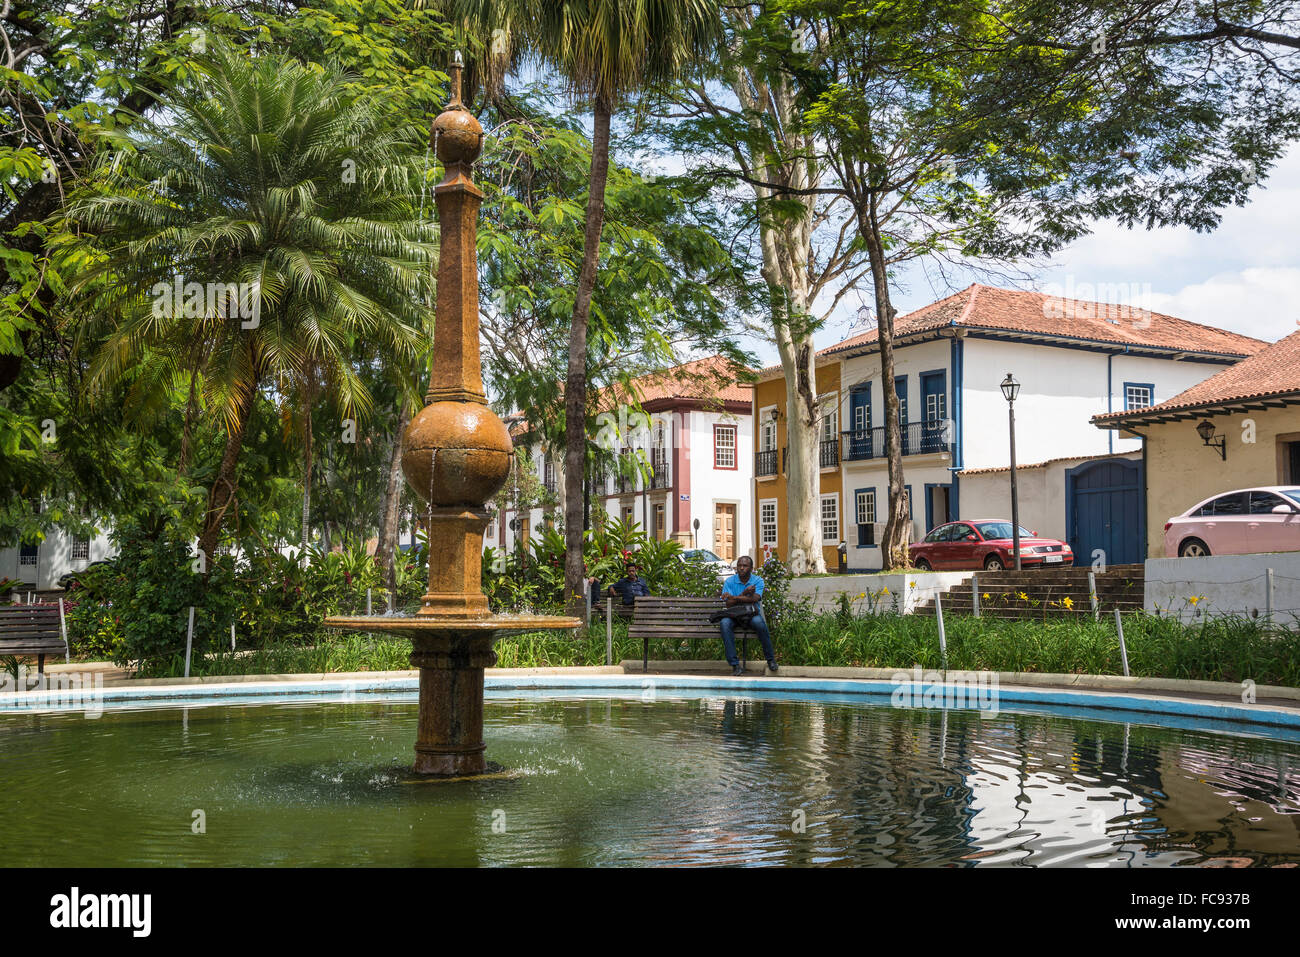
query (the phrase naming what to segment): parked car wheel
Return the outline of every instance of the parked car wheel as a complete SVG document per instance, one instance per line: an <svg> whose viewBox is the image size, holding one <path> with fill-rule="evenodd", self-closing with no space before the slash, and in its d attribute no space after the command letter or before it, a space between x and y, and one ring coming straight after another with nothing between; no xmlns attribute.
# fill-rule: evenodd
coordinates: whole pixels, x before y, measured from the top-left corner
<svg viewBox="0 0 1300 957"><path fill-rule="evenodd" d="M996 555L991 555L986 558L983 568L989 571L1000 571L1005 569L1005 565L1000 557Z"/></svg>
<svg viewBox="0 0 1300 957"><path fill-rule="evenodd" d="M1211 553L1208 547L1204 542L1197 538L1189 538L1181 543L1179 550L1179 557L1208 557Z"/></svg>
<svg viewBox="0 0 1300 957"><path fill-rule="evenodd" d="M927 572L932 570L932 566L927 560L922 558L923 559L918 559L915 566L918 570Z"/></svg>

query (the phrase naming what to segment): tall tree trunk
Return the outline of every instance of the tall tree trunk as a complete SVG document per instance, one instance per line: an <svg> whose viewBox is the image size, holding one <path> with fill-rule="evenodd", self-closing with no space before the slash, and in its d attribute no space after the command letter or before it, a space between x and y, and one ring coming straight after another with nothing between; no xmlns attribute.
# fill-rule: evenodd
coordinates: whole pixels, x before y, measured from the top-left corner
<svg viewBox="0 0 1300 957"><path fill-rule="evenodd" d="M809 272L814 195L791 195L754 183L759 210L762 274L772 297L773 334L786 385L786 493L787 559L796 574L826 572L820 532L818 430L821 416L816 385L814 325L809 314L812 297ZM768 113L781 138L779 149L750 152L758 180L806 190L817 185L817 169L811 144L790 131L797 125L794 99L787 84L775 80L758 95L743 74L731 84L740 102L753 113ZM780 212L772 210L772 200L782 201ZM792 203L802 204L796 214Z"/></svg>
<svg viewBox="0 0 1300 957"><path fill-rule="evenodd" d="M584 257L578 284L570 333L568 367L565 390L566 443L564 489L565 539L566 546L565 575L566 607L570 614L581 616L585 611L583 545L583 486L585 482L586 438L587 345L590 305L596 279L604 212L612 104L598 94L595 102L591 161L584 241Z"/></svg>
<svg viewBox="0 0 1300 957"><path fill-rule="evenodd" d="M395 556L398 544L400 521L400 509L402 485L401 456L402 437L409 423L411 416L409 409L404 403L397 424L391 453L377 545L377 557L380 564L383 580L396 606Z"/></svg>
<svg viewBox="0 0 1300 957"><path fill-rule="evenodd" d="M184 476L188 474L189 465L192 452L192 442L193 422L197 406L197 400L196 389L198 372L191 372L188 397L184 415L182 437L178 467L178 474Z"/></svg>
<svg viewBox="0 0 1300 957"><path fill-rule="evenodd" d="M882 389L884 398L886 453L889 491L888 516L881 543L883 565L885 569L905 568L909 559L908 551L911 523L903 473L900 413L900 403L894 387L894 320L896 313L891 301L886 258L878 222L875 195L871 193L866 209L858 212L859 227L867 249L871 267L878 320L878 339L880 348Z"/></svg>
<svg viewBox="0 0 1300 957"><path fill-rule="evenodd" d="M304 435L304 462L303 495L301 522L301 551L305 556L310 538L310 521L311 483L313 463L313 448L312 407L314 390L309 384L304 393Z"/></svg>
<svg viewBox="0 0 1300 957"><path fill-rule="evenodd" d="M226 513L235 499L237 484L236 468L242 449L242 445L257 393L257 383L255 379L246 394L237 405L236 419L228 433L226 445L218 472L209 493L208 502L198 546L207 563L213 559Z"/></svg>

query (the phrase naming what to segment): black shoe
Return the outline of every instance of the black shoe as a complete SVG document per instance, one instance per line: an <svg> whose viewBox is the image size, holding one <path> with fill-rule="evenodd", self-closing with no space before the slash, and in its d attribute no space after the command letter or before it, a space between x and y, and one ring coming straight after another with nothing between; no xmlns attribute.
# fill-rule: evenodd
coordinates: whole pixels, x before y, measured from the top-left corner
<svg viewBox="0 0 1300 957"><path fill-rule="evenodd" d="M745 672L744 668L739 664L733 665L733 676L744 676Z"/></svg>
<svg viewBox="0 0 1300 957"><path fill-rule="evenodd" d="M773 660L768 660L767 665L770 672L775 673L779 670L777 663Z"/></svg>

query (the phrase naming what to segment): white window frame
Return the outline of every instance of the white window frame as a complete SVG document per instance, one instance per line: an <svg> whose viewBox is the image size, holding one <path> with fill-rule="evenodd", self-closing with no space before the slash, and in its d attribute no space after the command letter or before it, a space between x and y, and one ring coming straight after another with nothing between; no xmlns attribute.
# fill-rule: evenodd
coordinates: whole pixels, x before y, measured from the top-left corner
<svg viewBox="0 0 1300 957"><path fill-rule="evenodd" d="M856 491L855 500L855 516L857 520L856 524L860 525L876 523L875 489L864 489Z"/></svg>
<svg viewBox="0 0 1300 957"><path fill-rule="evenodd" d="M926 420L931 422L944 420L946 416L946 395L942 392L926 394Z"/></svg>
<svg viewBox="0 0 1300 957"><path fill-rule="evenodd" d="M73 561L89 561L90 538L73 538L70 547L70 559Z"/></svg>
<svg viewBox="0 0 1300 957"><path fill-rule="evenodd" d="M1136 386L1131 384L1125 386L1124 405L1124 409L1143 409L1152 407L1154 404L1154 398L1153 389L1146 385ZM1131 400L1131 391L1142 391L1145 395L1145 402L1142 404L1134 404Z"/></svg>
<svg viewBox="0 0 1300 957"><path fill-rule="evenodd" d="M777 450L777 424L771 420L770 412L776 409L776 405L770 405L759 410L759 451L763 452Z"/></svg>
<svg viewBox="0 0 1300 957"><path fill-rule="evenodd" d="M838 545L841 540L841 530L839 510L839 493L827 493L820 495L819 506L819 520L823 545ZM833 506L835 529L833 537L826 537L826 526L827 520L826 507L829 502Z"/></svg>
<svg viewBox="0 0 1300 957"><path fill-rule="evenodd" d="M779 515L778 500L773 498L759 500L759 547L770 546L777 547L778 543L779 527L778 523ZM771 510L771 522L764 521L764 510L770 506ZM771 537L766 537L765 532L770 525Z"/></svg>
<svg viewBox="0 0 1300 957"><path fill-rule="evenodd" d="M714 449L714 457L713 468L719 470L735 470L739 468L738 461L739 429L737 425L730 423L715 423L713 427ZM719 453L730 450L731 464L720 464ZM719 436L730 433L731 439L731 446L719 443Z"/></svg>
<svg viewBox="0 0 1300 957"><path fill-rule="evenodd" d="M826 393L819 397L819 405L823 412L819 424L819 442L835 441L838 437L838 393Z"/></svg>

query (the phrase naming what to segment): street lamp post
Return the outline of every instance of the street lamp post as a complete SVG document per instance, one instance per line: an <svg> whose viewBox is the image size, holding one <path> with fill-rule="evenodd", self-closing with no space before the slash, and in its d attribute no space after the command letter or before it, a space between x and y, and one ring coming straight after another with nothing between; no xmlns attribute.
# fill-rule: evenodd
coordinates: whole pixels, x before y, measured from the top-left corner
<svg viewBox="0 0 1300 957"><path fill-rule="evenodd" d="M1020 571L1022 567L1020 549L1020 530L1018 510L1018 496L1016 468L1014 402L1020 389L1020 385L1009 372L1000 385L1001 390L1008 402L1010 449L1010 483L1013 536L1013 552L1016 571Z"/></svg>

